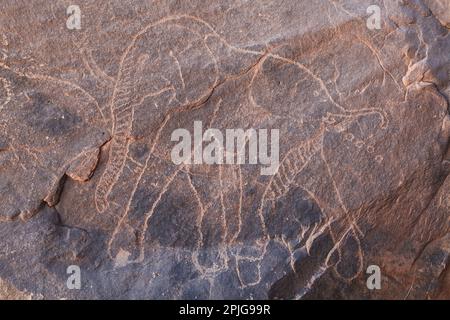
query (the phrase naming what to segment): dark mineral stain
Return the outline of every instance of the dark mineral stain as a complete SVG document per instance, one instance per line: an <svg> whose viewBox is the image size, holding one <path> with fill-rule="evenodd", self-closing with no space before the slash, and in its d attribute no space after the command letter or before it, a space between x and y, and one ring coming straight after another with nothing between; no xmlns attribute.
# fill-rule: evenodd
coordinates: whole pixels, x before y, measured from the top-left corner
<svg viewBox="0 0 450 320"><path fill-rule="evenodd" d="M76 127L82 120L79 116L71 113L62 107L55 104L50 97L42 93L35 93L30 96L31 100L26 106L26 113L23 115L25 119L26 124L38 131L51 137L62 135L66 135L76 128Z"/></svg>

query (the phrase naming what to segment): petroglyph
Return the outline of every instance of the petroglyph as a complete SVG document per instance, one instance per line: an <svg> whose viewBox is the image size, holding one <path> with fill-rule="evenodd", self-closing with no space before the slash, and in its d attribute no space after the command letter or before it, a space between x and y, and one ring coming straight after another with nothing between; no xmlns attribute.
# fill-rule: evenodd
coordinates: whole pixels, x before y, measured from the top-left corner
<svg viewBox="0 0 450 320"><path fill-rule="evenodd" d="M135 35L124 53L119 65L119 70L111 104L111 113L113 120L112 134L113 138L110 147L108 164L97 187L95 198L97 208L101 213L107 208L108 204L107 198L121 173L127 156L133 119L134 104L141 104L143 100L157 96L168 90L174 90L175 94L182 94L185 106L193 106L209 94L209 87L215 87L217 79L205 88L206 92L197 97L188 97L179 60L175 57L174 50L180 50L175 43L172 50L170 42L157 44L152 48L155 52L143 54L139 53L146 45L150 45L157 33L172 28L183 34L187 32L192 41L203 41L196 32L186 27L179 27L185 20L197 22L197 20L182 16L179 17L167 17L142 29L139 33ZM170 104L160 109L147 111L155 114L155 119L160 120L170 108ZM206 59L211 53L204 43L204 55ZM167 80L174 71L178 77L175 81ZM144 87L144 93L138 91L143 84L139 82L143 82L149 87ZM169 57L172 61L166 64L162 61ZM145 77L150 75L150 82L138 76ZM156 91L145 92L153 87ZM156 68L163 68L159 73ZM168 52L161 52L168 49ZM171 106L174 108L179 106Z"/></svg>
<svg viewBox="0 0 450 320"><path fill-rule="evenodd" d="M26 220L30 218L41 208L41 203L45 203L49 206L57 206L64 183L64 174L71 176L75 179L85 181L89 179L95 169L99 157L92 156L98 152L98 147L107 139L107 135L98 128L88 128L84 123L89 117L103 119L96 99L84 89L74 83L48 75L38 73L9 66L6 62L1 64L0 69L1 74L0 83L4 84L5 99L2 103L1 119L2 123L14 113L14 118L9 120L12 124L6 127L1 136L7 144L5 162L10 164L9 170L17 167L15 184L19 187L28 184L29 175L40 178L33 188L28 188L20 194L13 195L20 192L15 190L8 178L3 179L2 184L5 191L9 190L12 194L6 198L1 215L7 216L7 221L19 217ZM52 148L66 144L71 139L79 139L78 146L63 155L59 155ZM86 128L85 134L90 135L91 145L90 153L86 153L83 149L83 135L76 132L77 128ZM27 202L20 207L12 203L23 197L28 197ZM27 90L18 91L18 84L26 85ZM83 106L83 110L73 110L76 105ZM13 155L15 162L8 159L9 153ZM87 155L88 159L82 157Z"/></svg>
<svg viewBox="0 0 450 320"><path fill-rule="evenodd" d="M168 50L168 54L176 74L174 82L167 81L170 76L164 76L164 85L157 91L143 94L130 91L138 85L139 80L132 78L145 64L149 64L150 54L143 56L136 53L139 46L145 46L144 40L151 41L145 35L150 34L157 25L168 29L172 23L178 25L188 21L198 23L203 32L203 39L215 38L232 51L241 54L249 54L256 57L256 61L248 70L254 70L248 89L248 96L251 103L258 108L265 108L255 100L253 87L259 76L265 63L270 60L293 66L309 81L317 83L318 92L323 94L333 109L340 113L326 113L321 120L321 125L313 137L301 143L296 147L288 151L277 172L270 180L263 194L258 213L264 232L267 236L266 223L262 211L267 202L274 201L286 194L297 176L309 163L313 156L322 153L324 135L331 130L342 132L346 131L352 123L365 116L378 115L380 128L386 129L388 121L385 111L375 108L363 108L352 110L344 107L334 100L324 81L306 66L298 62L273 53L274 49L263 51L256 51L238 48L229 44L205 22L195 17L179 16L165 18L141 30L132 40L121 61L119 74L111 106L114 120L113 129L113 139L110 149L110 160L96 189L96 204L100 212L107 208L107 198L121 173L126 163L133 120L133 108L146 100L168 91L173 91L177 101L184 101L181 107L191 109L190 100L186 100L186 93L180 94L189 86L184 79L181 64L173 49ZM135 262L143 262L145 257L144 249L145 235L149 221L161 197L178 174L179 170L170 175L167 183L163 183L157 197L147 205L151 209L139 218L133 212L133 201L145 171L149 169L149 160L158 141L157 136L144 164L136 169L138 178L125 211L120 219L109 243L109 253L112 259L121 251L119 267ZM202 238L203 217L208 213L190 178L190 186L199 206L197 226L200 231L197 249L193 251L192 261L198 270L205 276L216 274L228 268L227 246L233 243L239 235L242 226L241 213L238 214L239 228L230 241L226 241L226 234L217 248L218 260L209 266L203 266L201 255L209 251L201 248L205 244ZM236 255L236 269L243 287L257 285L261 282L260 265L268 242L263 242L255 247L261 252L259 256ZM354 238L360 251L358 228L355 221L350 218L344 203L340 200L344 218L350 225L346 232L337 236L334 246L327 257L325 264L329 262L336 251L340 262L342 245L348 237ZM257 275L250 282L240 276L239 269L250 263L256 265ZM152 111L158 119L165 119L158 132L162 131L170 116L170 109L164 108ZM305 243L308 251L315 237L313 232ZM227 233L227 221L222 211L223 229ZM225 206L222 193L219 198L223 211ZM212 49L203 41L207 52L212 55ZM212 85L213 91L218 83L218 76ZM221 57L213 56L215 66ZM334 186L338 199L340 199L338 188ZM362 257L357 257L360 261L358 266L362 267ZM124 251L129 262L124 262ZM155 181L165 180L161 175ZM132 105L138 95L139 101ZM221 181L222 168L218 176ZM202 97L197 97L196 101L201 101ZM333 230L328 226L333 237ZM360 268L353 278L360 273ZM160 51L157 59L161 59ZM183 25L183 30L189 29Z"/></svg>
<svg viewBox="0 0 450 320"><path fill-rule="evenodd" d="M0 104L0 113L6 105L10 102L13 96L12 89L11 91L11 86L10 82L6 79L2 78L0 78L0 82L2 83L2 89L4 92L2 95L2 100Z"/></svg>
<svg viewBox="0 0 450 320"><path fill-rule="evenodd" d="M24 292L47 298L67 298L59 288L61 266L77 263L94 286L89 290L71 293L70 297L219 299L404 298L442 296L448 253L444 245L448 231L448 111L450 38L442 3L432 5L427 1L375 1L381 12L380 30L367 28L367 7L354 0L327 1L320 4L302 1L230 2L126 2L88 0L80 6L83 14L83 29L67 30L64 4L23 4L33 16L17 16L17 5L3 4L0 19L7 21L0 33L0 203L0 259L5 265L0 276ZM224 148L223 158L243 161L173 163L171 133L180 128L192 134L198 121L205 129L279 132L279 166L272 176L259 174L266 164L250 162L250 138L239 148ZM380 265L387 280L380 291L367 291L364 271L369 263ZM44 274L48 276L36 285L28 286ZM15 281L8 270L19 270Z"/></svg>

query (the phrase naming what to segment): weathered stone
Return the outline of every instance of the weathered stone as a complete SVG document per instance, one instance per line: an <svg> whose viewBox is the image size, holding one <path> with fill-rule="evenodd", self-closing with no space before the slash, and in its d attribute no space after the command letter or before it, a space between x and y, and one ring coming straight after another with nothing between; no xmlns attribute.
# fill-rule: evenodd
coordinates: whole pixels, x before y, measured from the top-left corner
<svg viewBox="0 0 450 320"><path fill-rule="evenodd" d="M0 298L64 298L243 299L450 298L449 254L450 207L449 98L450 66L449 1L412 0L252 1L80 1L81 28L69 28L76 10L67 12L67 2L3 0L0 6L0 275ZM275 175L261 175L262 164L186 164L172 162L172 132L181 128L193 133L195 121L201 121L204 129L279 130L279 166ZM81 267L81 290L67 288L67 268L72 265ZM381 289L370 290L366 285L368 266L380 266ZM380 9L381 28L369 28L366 20L374 18L373 4Z"/></svg>

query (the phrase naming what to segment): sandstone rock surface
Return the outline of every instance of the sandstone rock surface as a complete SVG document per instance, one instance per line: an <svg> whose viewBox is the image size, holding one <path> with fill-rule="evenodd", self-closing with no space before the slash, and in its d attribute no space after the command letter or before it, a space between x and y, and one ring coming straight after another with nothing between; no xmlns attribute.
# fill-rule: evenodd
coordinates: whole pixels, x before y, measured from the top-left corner
<svg viewBox="0 0 450 320"><path fill-rule="evenodd" d="M318 1L277 0L173 1L107 1L79 0L81 28L68 28L70 1L30 1L2 0L0 10L0 298L52 299L119 298L179 299L450 299L450 187L449 118L450 74L449 0L340 0ZM173 131L182 128L192 132L195 120L224 132L229 128L279 129L279 168L274 175L260 175L260 164L174 164L171 157ZM366 269L373 264L381 268L381 290L368 290ZM81 290L67 288L67 268L72 265L81 267ZM368 28L372 5L379 7L381 28Z"/></svg>

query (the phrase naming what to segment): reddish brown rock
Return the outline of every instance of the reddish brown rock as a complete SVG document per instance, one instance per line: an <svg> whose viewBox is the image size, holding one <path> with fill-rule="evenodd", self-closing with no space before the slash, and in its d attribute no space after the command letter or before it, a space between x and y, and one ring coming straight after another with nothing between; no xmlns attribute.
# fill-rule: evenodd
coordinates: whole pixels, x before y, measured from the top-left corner
<svg viewBox="0 0 450 320"><path fill-rule="evenodd" d="M4 0L0 6L0 266L0 296L40 298L265 299L401 299L450 299L449 178L450 167L448 145L450 134L449 101L450 62L449 1L354 1L155 1L80 1L81 26L72 30L74 13L61 2ZM274 175L261 175L262 164L174 164L172 133L181 127L193 134L194 122L201 121L204 129L279 130L279 165ZM67 267L75 265L81 269L81 290L67 287ZM374 265L381 271L381 289L367 288L368 268ZM369 28L368 22L379 8L380 28Z"/></svg>

